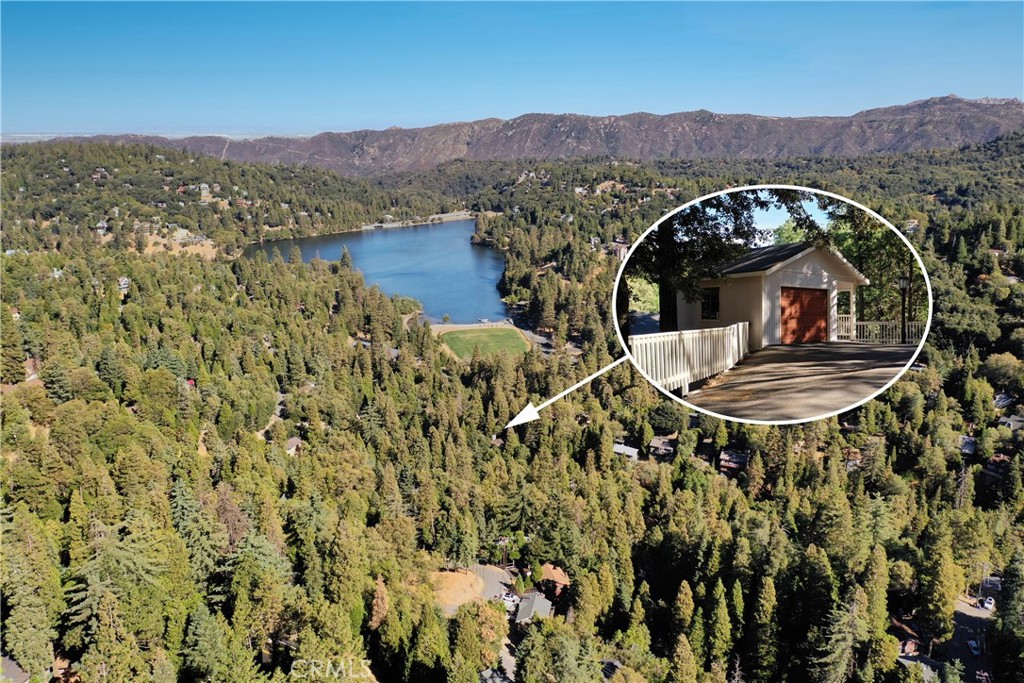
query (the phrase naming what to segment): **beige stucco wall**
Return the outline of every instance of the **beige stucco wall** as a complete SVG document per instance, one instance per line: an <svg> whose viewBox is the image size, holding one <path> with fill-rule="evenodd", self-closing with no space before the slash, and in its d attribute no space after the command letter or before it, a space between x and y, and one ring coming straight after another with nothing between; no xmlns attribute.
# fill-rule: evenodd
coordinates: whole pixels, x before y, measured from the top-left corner
<svg viewBox="0 0 1024 683"><path fill-rule="evenodd" d="M720 286L720 310L721 316L719 320L700 320L700 301L688 302L681 295L677 295L677 307L680 329L702 329L727 326L739 322L746 321L750 323L749 337L751 350L756 350L762 347L762 284L763 278L760 274L746 277L728 278L722 281L706 281L701 284L707 287Z"/></svg>

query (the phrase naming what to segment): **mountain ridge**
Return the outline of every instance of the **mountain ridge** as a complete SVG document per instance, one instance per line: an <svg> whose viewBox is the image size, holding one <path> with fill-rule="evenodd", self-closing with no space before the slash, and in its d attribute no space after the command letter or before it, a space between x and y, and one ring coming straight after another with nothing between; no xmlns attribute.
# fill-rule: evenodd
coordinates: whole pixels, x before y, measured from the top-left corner
<svg viewBox="0 0 1024 683"><path fill-rule="evenodd" d="M200 135L177 138L139 134L61 137L54 140L143 143L189 150L228 160L270 163L298 163L332 169L346 175L365 176L391 172L427 170L452 159L495 160L538 159L547 160L605 156L644 160L664 158L782 158L806 156L851 156L955 147L984 142L1024 127L1024 102L1018 99L992 98L970 100L951 95L861 111L849 116L778 117L750 114L724 114L702 110L661 115L642 112L605 116L570 114L529 113L510 119L491 118L414 128L393 127L342 132L324 132L306 137L270 136L238 139L219 135Z"/></svg>

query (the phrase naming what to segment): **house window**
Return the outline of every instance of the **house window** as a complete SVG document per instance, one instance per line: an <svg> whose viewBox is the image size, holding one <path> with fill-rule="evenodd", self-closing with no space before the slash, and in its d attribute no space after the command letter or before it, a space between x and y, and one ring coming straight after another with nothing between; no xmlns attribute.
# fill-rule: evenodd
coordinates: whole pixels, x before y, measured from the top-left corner
<svg viewBox="0 0 1024 683"><path fill-rule="evenodd" d="M720 287L707 287L702 289L701 310L701 320L720 320Z"/></svg>

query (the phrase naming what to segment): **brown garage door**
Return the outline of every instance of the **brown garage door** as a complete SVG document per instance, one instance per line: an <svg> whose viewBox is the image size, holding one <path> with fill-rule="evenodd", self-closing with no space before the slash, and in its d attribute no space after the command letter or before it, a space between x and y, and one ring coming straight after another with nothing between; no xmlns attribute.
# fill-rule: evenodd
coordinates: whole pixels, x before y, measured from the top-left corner
<svg viewBox="0 0 1024 683"><path fill-rule="evenodd" d="M823 342L827 340L827 325L828 303L827 290L801 288L781 287L781 340L783 344L790 344L812 342Z"/></svg>

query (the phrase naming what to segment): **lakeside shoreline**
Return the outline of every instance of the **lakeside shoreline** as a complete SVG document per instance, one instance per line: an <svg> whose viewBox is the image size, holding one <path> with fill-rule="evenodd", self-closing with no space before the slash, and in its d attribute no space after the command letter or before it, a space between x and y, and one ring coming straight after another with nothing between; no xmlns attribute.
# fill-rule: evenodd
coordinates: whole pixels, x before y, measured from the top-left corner
<svg viewBox="0 0 1024 683"><path fill-rule="evenodd" d="M461 210L461 211L433 214L424 219L408 219L401 221L373 223L374 224L364 224L360 226L359 230L394 229L399 228L427 226L440 223L453 222L461 220L475 220L477 217L473 211L467 210Z"/></svg>
<svg viewBox="0 0 1024 683"><path fill-rule="evenodd" d="M477 220L477 214L469 210L459 210L461 211L433 214L424 219L411 219L386 223L363 224L358 227L349 229L298 236L282 237L270 239L266 238L249 242L242 246L242 250L254 245L262 245L307 238L346 234L364 231L370 231L384 229L395 229L427 226L463 220Z"/></svg>

